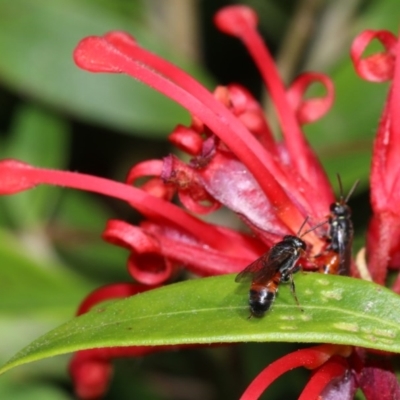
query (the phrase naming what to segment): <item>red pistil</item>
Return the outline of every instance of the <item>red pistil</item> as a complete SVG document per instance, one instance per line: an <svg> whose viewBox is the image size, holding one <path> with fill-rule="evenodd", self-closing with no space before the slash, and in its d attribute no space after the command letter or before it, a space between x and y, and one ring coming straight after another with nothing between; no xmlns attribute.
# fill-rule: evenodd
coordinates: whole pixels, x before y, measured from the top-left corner
<svg viewBox="0 0 400 400"><path fill-rule="evenodd" d="M40 184L63 186L97 193L123 200L129 203L141 213L151 220L158 221L181 229L215 248L224 249L231 247L231 240L221 235L215 226L197 219L178 207L153 196L141 190L125 184L107 179L79 173L38 168L13 160L2 160L0 164L0 174L2 178L0 184L0 194L13 194L33 187Z"/></svg>
<svg viewBox="0 0 400 400"><path fill-rule="evenodd" d="M396 55L396 49L397 38L390 32L382 30L366 30L359 35L353 42L350 54L354 65L357 72L362 78L372 82L383 82L392 79L395 59ZM378 39L384 47L384 51L365 58L362 58L363 53L373 39Z"/></svg>
<svg viewBox="0 0 400 400"><path fill-rule="evenodd" d="M333 356L314 373L303 390L298 400L307 400L320 399L320 394L327 386L331 382L336 378L342 377L346 372L348 365L344 358L337 356ZM342 400L346 400L344 397Z"/></svg>
<svg viewBox="0 0 400 400"><path fill-rule="evenodd" d="M223 32L237 37L241 39L257 65L266 85L268 88L275 107L276 107L282 128L282 132L286 139L285 144L291 156L291 161L302 177L312 182L315 186L319 188L319 194L328 205L331 202L332 196L329 183L321 167L317 158L311 150L303 134L287 99L286 90L276 67L273 59L256 29L257 25L257 16L254 11L245 6L230 6L219 11L215 16L215 23Z"/></svg>
<svg viewBox="0 0 400 400"><path fill-rule="evenodd" d="M368 30L359 35L353 43L351 53L353 63L358 74L363 78L373 82L382 82L393 78L393 80L379 125L374 145L371 172L371 204L374 213L368 231L368 263L373 281L383 284L386 278L387 268L391 263L391 259L398 259L399 252L398 235L400 228L400 166L397 158L400 153L400 116L398 112L398 106L400 102L400 41L392 33L385 31L376 31ZM384 47L384 51L364 58L362 56L370 41L378 39Z"/></svg>
<svg viewBox="0 0 400 400"><path fill-rule="evenodd" d="M266 160L269 160L269 155L257 140L229 110L216 100L213 95L192 78L178 68L141 48L128 35L121 33L110 33L103 38L97 37L90 37L81 41L74 53L76 64L82 68L95 72L103 72L126 73L154 88L183 106L198 118L226 143L234 154L245 164L257 181L264 192L272 202L277 214L287 226L295 229L303 223L304 217L288 197L266 166Z"/></svg>
<svg viewBox="0 0 400 400"><path fill-rule="evenodd" d="M202 149L203 144L203 140L199 134L191 129L181 125L178 125L174 130L169 136L168 138L170 142L180 149L191 155L199 155Z"/></svg>
<svg viewBox="0 0 400 400"><path fill-rule="evenodd" d="M253 400L258 398L271 383L284 373L298 367L302 366L309 369L314 369L319 367L330 359L334 355L348 356L351 352L351 348L347 346L343 346L326 344L306 349L296 351L280 358L266 367L253 381L247 388L239 400ZM327 370L334 373L337 372L335 367L332 371Z"/></svg>
<svg viewBox="0 0 400 400"><path fill-rule="evenodd" d="M304 124L314 122L321 118L332 106L334 99L334 88L333 83L329 77L323 74L310 72L299 75L291 85L287 92L287 98L296 114L296 117L300 124ZM309 87L313 84L318 82L323 85L326 91L325 96L318 98L304 99L304 96Z"/></svg>
<svg viewBox="0 0 400 400"><path fill-rule="evenodd" d="M233 246L229 251L220 251L209 248L205 252L204 245L193 240L187 237L183 237L175 232L147 222L142 224L142 228L135 227L123 221L115 220L109 220L102 237L107 241L113 243L131 250L133 254L158 256L161 260L172 260L184 265L189 270L201 276L207 276L238 272L260 255L260 251L248 242L248 246L242 245ZM143 276L144 273L150 274L149 269L149 260L147 260L145 269L141 269L139 264L131 265L130 272L137 280L144 283ZM168 271L158 271L155 275L159 275L156 282L154 276L149 282L152 284L163 281L164 273L168 278Z"/></svg>

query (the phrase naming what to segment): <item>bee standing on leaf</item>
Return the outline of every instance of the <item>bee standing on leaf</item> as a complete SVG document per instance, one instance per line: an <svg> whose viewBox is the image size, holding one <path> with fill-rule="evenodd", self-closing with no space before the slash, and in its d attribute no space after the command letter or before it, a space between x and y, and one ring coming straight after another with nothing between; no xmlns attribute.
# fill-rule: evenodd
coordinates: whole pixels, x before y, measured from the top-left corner
<svg viewBox="0 0 400 400"><path fill-rule="evenodd" d="M358 180L354 183L345 199L343 193L343 186L339 175L337 175L339 185L340 195L339 201L335 202L330 205L330 212L328 221L329 225L329 229L327 237L327 247L318 255L313 259L318 268L319 272L327 274L350 275L351 257L354 232L353 224L351 218L351 210L347 203L360 181Z"/></svg>
<svg viewBox="0 0 400 400"><path fill-rule="evenodd" d="M325 221L317 225L300 235L301 231L309 218L306 218L299 230L297 236L291 235L284 236L282 241L275 244L271 249L245 268L242 272L237 275L235 281L240 282L250 278L252 282L249 293L250 316L261 317L270 309L276 297L280 283L285 283L290 282L291 291L298 305L299 303L295 291L295 287L292 275L302 268L296 264L300 257L306 253L306 244L301 237L325 223Z"/></svg>

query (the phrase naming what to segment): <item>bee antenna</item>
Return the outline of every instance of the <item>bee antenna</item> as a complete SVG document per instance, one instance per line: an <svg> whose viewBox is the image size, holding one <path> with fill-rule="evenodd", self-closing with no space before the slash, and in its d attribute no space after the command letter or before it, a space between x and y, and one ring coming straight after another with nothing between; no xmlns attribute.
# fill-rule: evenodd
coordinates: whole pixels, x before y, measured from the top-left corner
<svg viewBox="0 0 400 400"><path fill-rule="evenodd" d="M309 216L307 216L300 227L296 235L300 237L304 235L304 234L300 236L301 231L309 219Z"/></svg>
<svg viewBox="0 0 400 400"><path fill-rule="evenodd" d="M347 203L349 199L354 192L360 182L359 178L358 180L355 181L353 185L345 199L345 203Z"/></svg>
<svg viewBox="0 0 400 400"><path fill-rule="evenodd" d="M344 196L343 193L343 187L341 178L339 173L336 173L337 178L339 186L340 201L342 204ZM346 199L345 203L347 201Z"/></svg>
<svg viewBox="0 0 400 400"><path fill-rule="evenodd" d="M328 222L330 220L327 220L329 219L325 220L312 227L303 233L302 233L300 237L302 237L308 233L315 230L316 229ZM302 226L303 228L304 224L304 222ZM309 217L307 217L306 222L308 218Z"/></svg>

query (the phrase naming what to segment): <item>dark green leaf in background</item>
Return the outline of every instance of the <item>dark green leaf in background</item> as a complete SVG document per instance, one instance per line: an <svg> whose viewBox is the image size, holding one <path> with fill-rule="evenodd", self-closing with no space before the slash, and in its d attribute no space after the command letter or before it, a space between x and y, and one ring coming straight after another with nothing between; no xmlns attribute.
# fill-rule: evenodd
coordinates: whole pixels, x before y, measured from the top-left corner
<svg viewBox="0 0 400 400"><path fill-rule="evenodd" d="M44 261L47 255L26 252L26 248L22 251L22 245L18 240L0 229L0 257L1 261L0 276L0 290L1 294L0 315L14 315L31 316L35 314L50 315L55 314L67 316L73 314L80 301L89 293L94 286L80 279L56 262Z"/></svg>
<svg viewBox="0 0 400 400"><path fill-rule="evenodd" d="M174 52L173 48L162 43L160 38L153 37L151 32L145 28L140 8L133 1L130 15L124 15L111 7L104 7L104 2L73 0L54 1L40 0L1 0L0 8L0 77L8 87L78 118L134 134L165 134L177 124L187 120L187 113L174 103L148 88L125 76L94 74L79 70L74 64L72 58L73 49L82 38L91 35L101 35L111 30L124 30L133 34L142 45L180 65L188 72L197 75L202 82L211 82L198 66L186 62Z"/></svg>
<svg viewBox="0 0 400 400"><path fill-rule="evenodd" d="M69 131L64 120L37 106L21 105L17 110L11 124L11 128L7 138L2 144L0 151L1 158L16 158L39 167L64 169L66 165L69 152ZM0 200L0 210L7 213L7 217L15 227L28 229L36 226L51 216L60 194L60 188L40 187L30 191L11 196L3 196Z"/></svg>

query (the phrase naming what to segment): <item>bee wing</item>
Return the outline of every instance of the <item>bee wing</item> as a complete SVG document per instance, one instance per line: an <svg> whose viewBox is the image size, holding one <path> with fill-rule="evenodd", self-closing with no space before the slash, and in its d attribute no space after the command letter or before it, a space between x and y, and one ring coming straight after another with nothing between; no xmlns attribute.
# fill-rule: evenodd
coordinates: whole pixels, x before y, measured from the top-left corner
<svg viewBox="0 0 400 400"><path fill-rule="evenodd" d="M338 273L341 274L348 275L351 261L351 243L350 245L346 245L345 240L347 239L346 234L343 229L339 229L338 232L338 249L340 260L340 267Z"/></svg>
<svg viewBox="0 0 400 400"><path fill-rule="evenodd" d="M253 262L251 263L243 270L236 276L235 281L237 282L241 282L252 279L254 275L264 268L265 263L266 259L266 255L264 254Z"/></svg>
<svg viewBox="0 0 400 400"><path fill-rule="evenodd" d="M272 278L279 268L284 260L286 259L286 255L282 253L282 257L277 257L271 258L269 253L266 253L247 266L247 267L236 276L235 280L236 282L251 281L267 281Z"/></svg>
<svg viewBox="0 0 400 400"><path fill-rule="evenodd" d="M343 229L341 228L339 228L337 234L338 250L340 257L342 257L344 256L346 251L345 240L345 233Z"/></svg>

